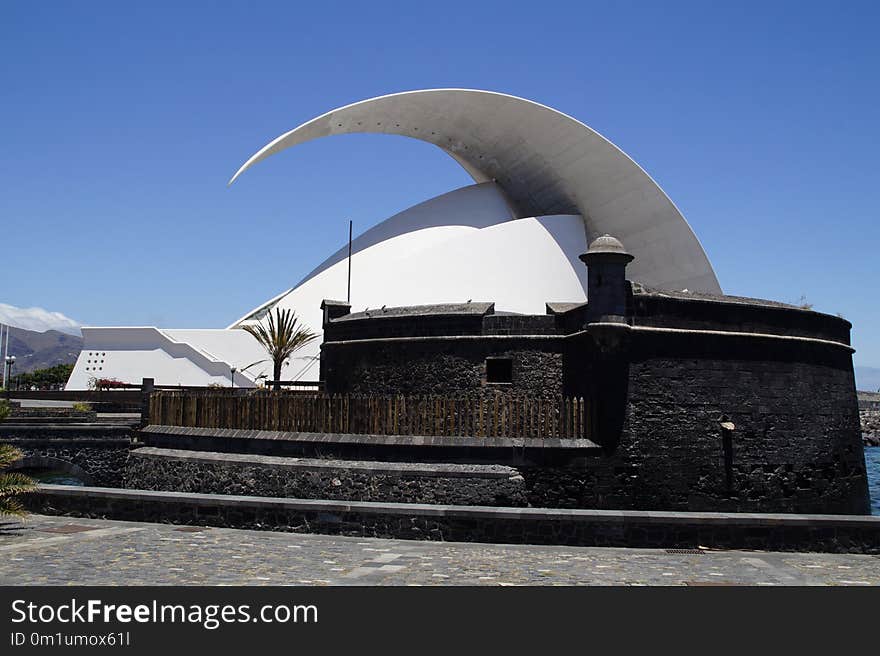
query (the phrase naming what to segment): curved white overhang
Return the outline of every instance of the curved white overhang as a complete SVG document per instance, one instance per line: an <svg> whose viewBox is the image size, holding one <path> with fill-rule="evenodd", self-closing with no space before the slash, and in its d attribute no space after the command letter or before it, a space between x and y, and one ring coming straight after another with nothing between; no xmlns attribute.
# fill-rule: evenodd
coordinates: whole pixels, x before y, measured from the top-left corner
<svg viewBox="0 0 880 656"><path fill-rule="evenodd" d="M568 115L529 100L495 92L463 89L435 89L398 93L365 100L330 111L277 138L251 157L230 180L230 184L251 166L280 150L322 137L349 133L376 133L402 135L432 143L451 155L477 182L495 181L506 195L517 217L574 214L583 216L588 241L606 232L616 236L636 258L627 271L629 278L659 288L720 293L721 289L702 246L677 208L651 177L619 148L592 129Z"/></svg>

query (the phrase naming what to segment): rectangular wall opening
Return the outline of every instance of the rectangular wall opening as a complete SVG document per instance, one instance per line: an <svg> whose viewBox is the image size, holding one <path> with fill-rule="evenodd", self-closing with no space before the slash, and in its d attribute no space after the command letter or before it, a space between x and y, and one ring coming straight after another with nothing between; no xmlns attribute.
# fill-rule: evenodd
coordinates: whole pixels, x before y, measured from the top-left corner
<svg viewBox="0 0 880 656"><path fill-rule="evenodd" d="M486 383L513 383L513 365L512 358L486 358Z"/></svg>

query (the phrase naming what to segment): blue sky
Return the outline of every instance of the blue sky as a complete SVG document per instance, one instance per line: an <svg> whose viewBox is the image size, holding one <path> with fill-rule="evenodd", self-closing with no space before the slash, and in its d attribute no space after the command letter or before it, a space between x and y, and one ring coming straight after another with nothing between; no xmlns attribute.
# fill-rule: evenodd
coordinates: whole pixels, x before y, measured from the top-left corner
<svg viewBox="0 0 880 656"><path fill-rule="evenodd" d="M687 217L707 251L726 292L796 302L803 296L820 311L840 313L853 322L857 364L880 368L880 309L876 300L880 250L877 110L880 12L878 3L691 2L195 3L6 2L0 11L0 238L5 246L1 303L59 311L88 325L160 325L172 327L221 327L296 282L346 239L348 217L359 231L418 201L471 182L450 158L428 144L396 137L346 136L309 143L262 162L229 189L225 183L247 157L273 137L335 106L390 92L429 87L487 88L533 99L577 117L615 142L655 178Z"/></svg>

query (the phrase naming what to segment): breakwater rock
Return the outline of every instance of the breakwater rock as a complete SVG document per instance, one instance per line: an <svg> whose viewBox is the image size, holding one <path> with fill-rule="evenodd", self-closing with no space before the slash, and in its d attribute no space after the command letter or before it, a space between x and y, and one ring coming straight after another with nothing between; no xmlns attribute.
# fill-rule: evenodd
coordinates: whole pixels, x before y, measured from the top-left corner
<svg viewBox="0 0 880 656"><path fill-rule="evenodd" d="M880 410L861 410L860 415L862 436L863 442L865 446L880 446Z"/></svg>

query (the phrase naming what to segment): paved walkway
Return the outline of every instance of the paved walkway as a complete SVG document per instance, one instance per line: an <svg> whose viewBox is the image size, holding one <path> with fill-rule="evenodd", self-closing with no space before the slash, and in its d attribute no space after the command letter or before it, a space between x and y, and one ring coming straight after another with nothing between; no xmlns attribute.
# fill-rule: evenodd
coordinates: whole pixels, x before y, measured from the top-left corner
<svg viewBox="0 0 880 656"><path fill-rule="evenodd" d="M26 521L0 522L0 584L56 585L145 584L270 585L274 584L353 585L467 584L474 585L552 584L701 585L757 584L762 585L880 585L880 557L871 555L706 551L700 554L674 553L664 550L428 542L266 532L31 515Z"/></svg>

